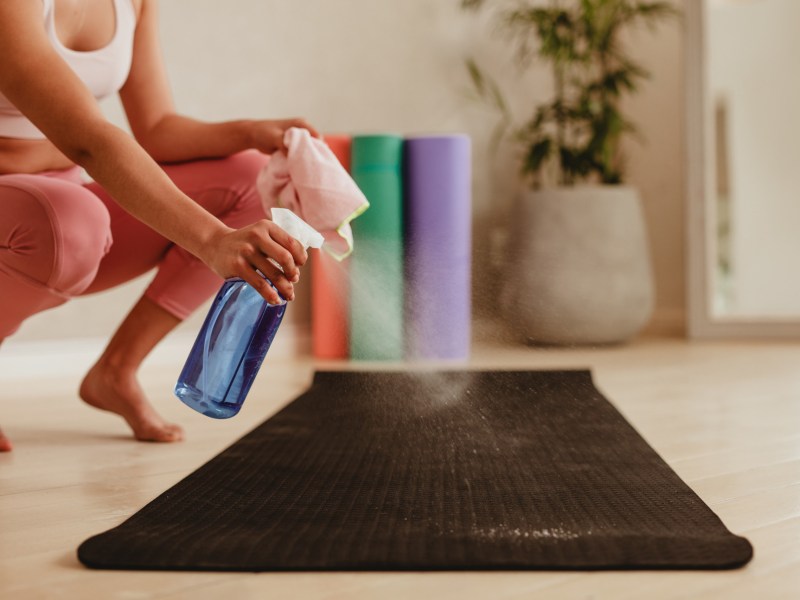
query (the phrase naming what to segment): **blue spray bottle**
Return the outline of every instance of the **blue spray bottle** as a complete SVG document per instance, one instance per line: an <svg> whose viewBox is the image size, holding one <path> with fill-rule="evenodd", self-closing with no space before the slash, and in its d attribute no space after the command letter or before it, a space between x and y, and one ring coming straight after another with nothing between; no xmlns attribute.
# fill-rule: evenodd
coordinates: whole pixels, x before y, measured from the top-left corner
<svg viewBox="0 0 800 600"><path fill-rule="evenodd" d="M280 304L270 305L248 284L238 277L225 281L212 304L175 387L175 395L188 406L207 416L220 419L229 418L238 413L245 399L283 318L287 303L283 298ZM272 208L273 221L307 247L319 248L323 241L322 236L288 209Z"/></svg>

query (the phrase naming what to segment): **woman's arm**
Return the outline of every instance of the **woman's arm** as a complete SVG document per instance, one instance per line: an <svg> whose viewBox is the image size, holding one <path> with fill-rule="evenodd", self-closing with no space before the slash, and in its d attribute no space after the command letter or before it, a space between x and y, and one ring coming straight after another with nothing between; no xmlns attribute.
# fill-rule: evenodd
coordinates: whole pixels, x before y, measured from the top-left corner
<svg viewBox="0 0 800 600"><path fill-rule="evenodd" d="M245 149L255 148L267 154L283 148L283 133L290 127L307 128L315 137L319 134L304 119L262 120L242 120L217 123L207 123L176 114L163 62L158 35L157 0L142 0L135 38L133 62L129 76L120 94L131 129L139 142L157 162L175 162L202 158L223 157Z"/></svg>
<svg viewBox="0 0 800 600"><path fill-rule="evenodd" d="M106 120L92 95L51 46L42 23L41 3L28 0L1 0L0 9L0 91L47 136L54 145L73 161L80 165L128 211L166 237L196 255L222 277L238 276L252 285L270 302L278 300L275 293L254 270L259 268L287 299L293 297L292 281L300 277L296 265L305 263L306 255L300 244L271 222L265 220L240 230L232 230L180 191L141 146L126 133ZM273 258L283 267L284 275L268 261L268 256Z"/></svg>

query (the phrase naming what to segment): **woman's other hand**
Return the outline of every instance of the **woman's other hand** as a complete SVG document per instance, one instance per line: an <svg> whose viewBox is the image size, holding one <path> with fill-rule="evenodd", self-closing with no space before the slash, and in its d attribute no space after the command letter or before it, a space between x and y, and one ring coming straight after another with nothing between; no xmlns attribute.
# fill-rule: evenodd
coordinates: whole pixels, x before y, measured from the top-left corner
<svg viewBox="0 0 800 600"><path fill-rule="evenodd" d="M319 138L319 132L303 118L293 118L293 119L273 120L261 120L253 121L251 127L252 147L266 154L271 154L277 151L286 150L284 139L286 131L290 128L300 128L308 130L312 137Z"/></svg>
<svg viewBox="0 0 800 600"><path fill-rule="evenodd" d="M238 230L229 230L217 237L205 248L201 259L218 274L224 278L238 277L244 280L260 293L263 298L272 304L276 304L281 301L276 292L256 271L260 271L277 289L281 296L287 300L294 300L294 285L300 278L299 268L307 261L308 256L301 243L292 237L276 224L265 219ZM269 259L274 260L281 268L272 263Z"/></svg>

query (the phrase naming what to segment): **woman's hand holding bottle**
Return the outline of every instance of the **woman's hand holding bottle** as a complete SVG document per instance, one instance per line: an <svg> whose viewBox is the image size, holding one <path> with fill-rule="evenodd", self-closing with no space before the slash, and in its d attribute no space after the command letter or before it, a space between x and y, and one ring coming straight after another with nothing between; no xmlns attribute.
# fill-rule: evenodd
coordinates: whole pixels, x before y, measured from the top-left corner
<svg viewBox="0 0 800 600"><path fill-rule="evenodd" d="M308 256L301 243L292 237L276 224L265 219L238 230L230 229L214 238L204 249L201 259L218 274L224 278L238 277L249 283L268 303L275 304L282 302L277 293L287 300L294 300L293 284L299 281L300 273L298 268L306 263ZM276 288L277 292L264 279L257 271L264 275Z"/></svg>

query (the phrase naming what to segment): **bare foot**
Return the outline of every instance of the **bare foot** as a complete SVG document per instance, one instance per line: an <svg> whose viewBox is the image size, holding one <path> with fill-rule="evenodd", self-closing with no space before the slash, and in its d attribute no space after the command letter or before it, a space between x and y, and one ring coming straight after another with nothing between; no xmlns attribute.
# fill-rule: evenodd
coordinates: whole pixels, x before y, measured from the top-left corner
<svg viewBox="0 0 800 600"><path fill-rule="evenodd" d="M109 367L96 363L84 378L79 391L80 397L88 404L96 408L116 413L124 418L131 428L136 439L141 441L164 442L174 442L183 440L183 431L180 426L166 422L157 413L145 396L136 378L136 373L134 369Z"/></svg>
<svg viewBox="0 0 800 600"><path fill-rule="evenodd" d="M4 433L0 429L0 452L10 452L12 449L12 445L10 440L6 437Z"/></svg>

